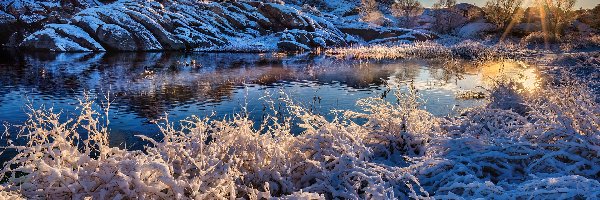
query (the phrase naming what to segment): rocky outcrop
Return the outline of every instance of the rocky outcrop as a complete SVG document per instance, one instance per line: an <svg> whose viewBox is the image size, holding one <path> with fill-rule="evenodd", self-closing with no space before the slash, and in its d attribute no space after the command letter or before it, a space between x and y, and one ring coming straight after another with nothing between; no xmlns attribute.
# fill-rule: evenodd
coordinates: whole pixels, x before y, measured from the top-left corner
<svg viewBox="0 0 600 200"><path fill-rule="evenodd" d="M375 27L353 24L349 25L342 26L338 28L344 33L354 36L363 40L367 43L370 44L389 43L402 41L406 42L423 41L439 38L437 35L429 31L417 31L410 29L397 28Z"/></svg>
<svg viewBox="0 0 600 200"><path fill-rule="evenodd" d="M442 33L447 33L463 25L469 21L468 17L464 17L464 13L448 8L450 9L425 9L422 15L417 18L418 29L428 30L437 32Z"/></svg>
<svg viewBox="0 0 600 200"><path fill-rule="evenodd" d="M0 30L1 44L8 47L15 47L19 45L24 38L28 37L31 33L42 29L45 25L54 23L61 24L67 23L73 14L90 7L104 5L100 2L95 0L6 0L0 2ZM46 33L51 32L51 30L47 30Z"/></svg>
<svg viewBox="0 0 600 200"><path fill-rule="evenodd" d="M289 6L273 3L251 2L227 2L221 3L211 2L181 1L160 3L156 1L120 1L110 4L86 9L74 15L66 26L82 31L87 40L75 39L72 35L56 32L56 25L46 26L34 33L19 45L24 48L57 51L98 51L102 50L133 51L181 50L187 49L212 50L242 49L246 51L267 51L279 49L286 50L300 50L345 45L344 34L329 23L317 16L306 14ZM91 40L95 43L100 44L101 48L89 45Z"/></svg>
<svg viewBox="0 0 600 200"><path fill-rule="evenodd" d="M14 16L0 10L0 42L3 44L7 42L9 37L11 36L14 31L15 30L12 30L17 20Z"/></svg>
<svg viewBox="0 0 600 200"><path fill-rule="evenodd" d="M117 25L111 24L103 24L97 28L96 32L98 39L101 43L105 44L106 48L111 49L122 51L134 51L137 49L137 45L132 34L125 29Z"/></svg>
<svg viewBox="0 0 600 200"><path fill-rule="evenodd" d="M31 49L58 51L103 51L105 50L100 44L90 37L90 35L77 26L66 24L49 24L41 31L36 32L26 38L21 44L21 46Z"/></svg>
<svg viewBox="0 0 600 200"><path fill-rule="evenodd" d="M300 7L295 4L271 3L277 1L239 1L213 2L189 0L122 0L116 1L78 0L44 0L40 1L22 0L8 0L12 3L0 3L0 10L10 10L10 12L0 12L0 25L9 24L13 27L19 27L17 31L7 32L6 36L11 42L2 41L22 48L49 51L148 51L171 50L226 51L260 52L281 50L286 51L308 51L317 48L326 48L346 45L357 42L366 44L421 41L437 38L434 33L426 31L386 27L371 26L367 23L354 20L338 22L336 16L321 13L317 8L309 6ZM332 7L326 9L331 12L337 10Z"/></svg>

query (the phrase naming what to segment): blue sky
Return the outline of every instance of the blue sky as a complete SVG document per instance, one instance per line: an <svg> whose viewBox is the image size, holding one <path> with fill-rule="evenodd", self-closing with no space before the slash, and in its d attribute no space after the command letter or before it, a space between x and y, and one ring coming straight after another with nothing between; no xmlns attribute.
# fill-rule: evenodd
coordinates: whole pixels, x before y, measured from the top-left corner
<svg viewBox="0 0 600 200"><path fill-rule="evenodd" d="M598 0L577 0L575 7L577 9L581 7L586 8L592 8L596 6L598 4L600 4L600 1ZM482 6L485 4L486 0L457 0L457 2L461 2L470 3L480 6ZM426 7L430 7L437 0L421 0L421 3Z"/></svg>

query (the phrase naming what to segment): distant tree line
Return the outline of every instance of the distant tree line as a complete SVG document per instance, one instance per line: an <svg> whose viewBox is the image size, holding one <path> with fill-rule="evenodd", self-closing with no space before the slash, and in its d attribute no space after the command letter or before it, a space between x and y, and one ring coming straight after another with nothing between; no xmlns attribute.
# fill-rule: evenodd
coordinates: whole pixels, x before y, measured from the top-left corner
<svg viewBox="0 0 600 200"><path fill-rule="evenodd" d="M567 26L582 14L575 12L574 7L576 0L534 0L532 4L524 5L524 0L488 0L482 8L485 14L485 18L489 22L497 25L500 29L505 30L511 26L518 23L522 23L527 15L529 19L533 16L545 27L545 31L551 38L560 38ZM380 24L385 23L384 16L381 7L386 8L395 17L399 27L412 27L417 25L416 20L424 9L419 0L361 0L361 6L360 10L363 20ZM586 17L581 21L595 28L600 28L600 5L595 8L584 12ZM452 16L442 12L434 12L436 23L435 27L439 29L435 31L446 32L444 25L452 23ZM457 0L439 0L433 5L432 9L439 10L449 10L457 4Z"/></svg>

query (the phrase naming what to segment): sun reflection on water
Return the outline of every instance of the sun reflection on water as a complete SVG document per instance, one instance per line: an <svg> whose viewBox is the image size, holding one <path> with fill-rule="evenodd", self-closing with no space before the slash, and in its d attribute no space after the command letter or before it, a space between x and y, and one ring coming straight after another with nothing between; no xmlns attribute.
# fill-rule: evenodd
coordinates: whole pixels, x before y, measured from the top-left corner
<svg viewBox="0 0 600 200"><path fill-rule="evenodd" d="M517 89L521 91L528 92L534 91L540 87L541 79L539 72L535 67L528 66L525 62L509 61L501 61L499 62L491 62L485 63L479 67L481 79L484 84L489 87L494 85L500 82L511 82L516 83L518 87Z"/></svg>

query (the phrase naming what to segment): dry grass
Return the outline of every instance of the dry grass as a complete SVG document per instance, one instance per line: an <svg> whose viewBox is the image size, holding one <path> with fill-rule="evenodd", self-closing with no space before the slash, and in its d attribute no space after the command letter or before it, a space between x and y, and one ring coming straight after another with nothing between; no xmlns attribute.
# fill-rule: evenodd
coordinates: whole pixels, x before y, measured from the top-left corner
<svg viewBox="0 0 600 200"><path fill-rule="evenodd" d="M508 58L521 57L530 53L522 49L517 45L509 43L503 43L491 46L483 44L479 42L471 41L467 40L454 45L445 45L437 43L433 41L417 42L392 46L379 45L371 46L348 47L342 48L330 49L326 51L326 55L342 59L355 59L359 60L366 59L381 60L404 59L456 59L483 60L487 60Z"/></svg>

